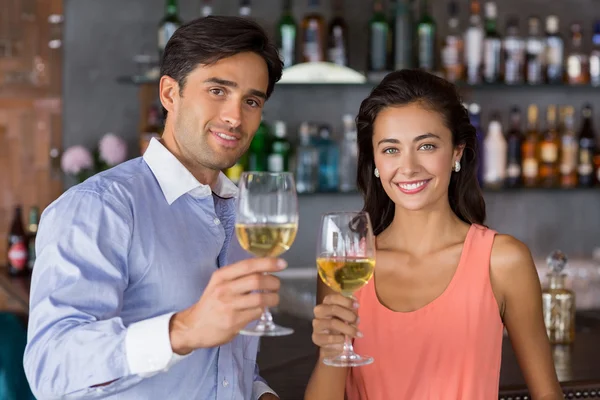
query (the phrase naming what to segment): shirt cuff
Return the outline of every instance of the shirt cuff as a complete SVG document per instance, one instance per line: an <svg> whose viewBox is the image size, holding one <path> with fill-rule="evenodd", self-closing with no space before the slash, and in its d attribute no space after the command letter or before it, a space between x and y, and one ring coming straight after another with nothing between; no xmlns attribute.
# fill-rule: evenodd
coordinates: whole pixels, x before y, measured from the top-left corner
<svg viewBox="0 0 600 400"><path fill-rule="evenodd" d="M167 371L169 368L189 355L182 356L175 353L172 350L169 333L169 326L170 320L174 313L170 313L137 322L130 325L127 329L125 339L126 357L130 373L146 377L154 375L162 371Z"/></svg>
<svg viewBox="0 0 600 400"><path fill-rule="evenodd" d="M278 396L268 385L261 381L254 381L253 384L253 393L252 397L254 400L258 400L262 395L266 393L270 393L278 397Z"/></svg>

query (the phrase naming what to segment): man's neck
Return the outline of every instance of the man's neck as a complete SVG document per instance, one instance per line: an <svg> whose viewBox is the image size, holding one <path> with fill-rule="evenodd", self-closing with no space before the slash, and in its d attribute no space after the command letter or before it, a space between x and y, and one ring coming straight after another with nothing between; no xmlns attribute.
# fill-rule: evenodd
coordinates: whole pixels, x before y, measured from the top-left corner
<svg viewBox="0 0 600 400"><path fill-rule="evenodd" d="M165 127L165 131L160 141L185 167L201 184L210 186L213 191L217 183L220 171L216 171L197 164L190 160L190 157L186 156L185 152L176 140L172 132L166 130L171 128L168 123Z"/></svg>

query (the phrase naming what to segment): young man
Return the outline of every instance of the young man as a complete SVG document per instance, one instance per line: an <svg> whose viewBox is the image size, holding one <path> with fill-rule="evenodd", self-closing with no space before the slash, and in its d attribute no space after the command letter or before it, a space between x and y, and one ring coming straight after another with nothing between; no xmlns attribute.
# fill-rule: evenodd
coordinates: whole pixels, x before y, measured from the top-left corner
<svg viewBox="0 0 600 400"><path fill-rule="evenodd" d="M44 211L35 246L38 256L32 280L29 330L24 365L29 382L37 399L76 398L139 399L278 399L256 372L257 338L238 335L239 330L259 317L264 307L278 304L279 279L262 272L274 272L285 267L283 260L247 258L234 236L236 186L219 171L232 165L248 148L261 119L262 108L281 76L282 64L275 47L256 23L236 17L209 17L190 22L177 30L167 45L162 62L159 96L168 114L162 141L153 140L142 158L133 159L70 189Z"/></svg>

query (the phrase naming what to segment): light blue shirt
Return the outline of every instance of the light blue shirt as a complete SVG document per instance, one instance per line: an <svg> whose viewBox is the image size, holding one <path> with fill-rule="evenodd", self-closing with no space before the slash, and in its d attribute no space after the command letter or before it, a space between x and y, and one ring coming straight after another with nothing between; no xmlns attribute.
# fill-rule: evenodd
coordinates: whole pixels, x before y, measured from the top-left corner
<svg viewBox="0 0 600 400"><path fill-rule="evenodd" d="M32 278L28 340L24 361L25 371L32 390L39 400L66 398L100 398L125 400L156 399L239 400L256 399L270 390L259 376L256 364L258 338L238 335L230 342L217 348L199 349L184 358L172 353L167 326L171 315L196 303L216 269L247 257L234 237L236 186L221 174L213 193L210 187L200 184L186 168L157 140L153 139L144 156L124 163L68 190L43 212L36 241L37 258ZM96 389L91 386L116 381Z"/></svg>

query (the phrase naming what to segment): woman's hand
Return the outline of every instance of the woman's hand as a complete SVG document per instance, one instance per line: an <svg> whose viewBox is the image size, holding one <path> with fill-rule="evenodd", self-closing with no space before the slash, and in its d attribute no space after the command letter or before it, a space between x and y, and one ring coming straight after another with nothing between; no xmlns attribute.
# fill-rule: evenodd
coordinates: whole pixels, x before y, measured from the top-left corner
<svg viewBox="0 0 600 400"><path fill-rule="evenodd" d="M357 326L359 321L357 313L358 305L354 299L345 297L338 293L325 296L322 303L318 305L314 308L313 330L312 339L313 343L320 347L321 358L329 356L333 356L337 355L342 351L345 335L351 338L358 337L362 337L362 333L358 332Z"/></svg>

